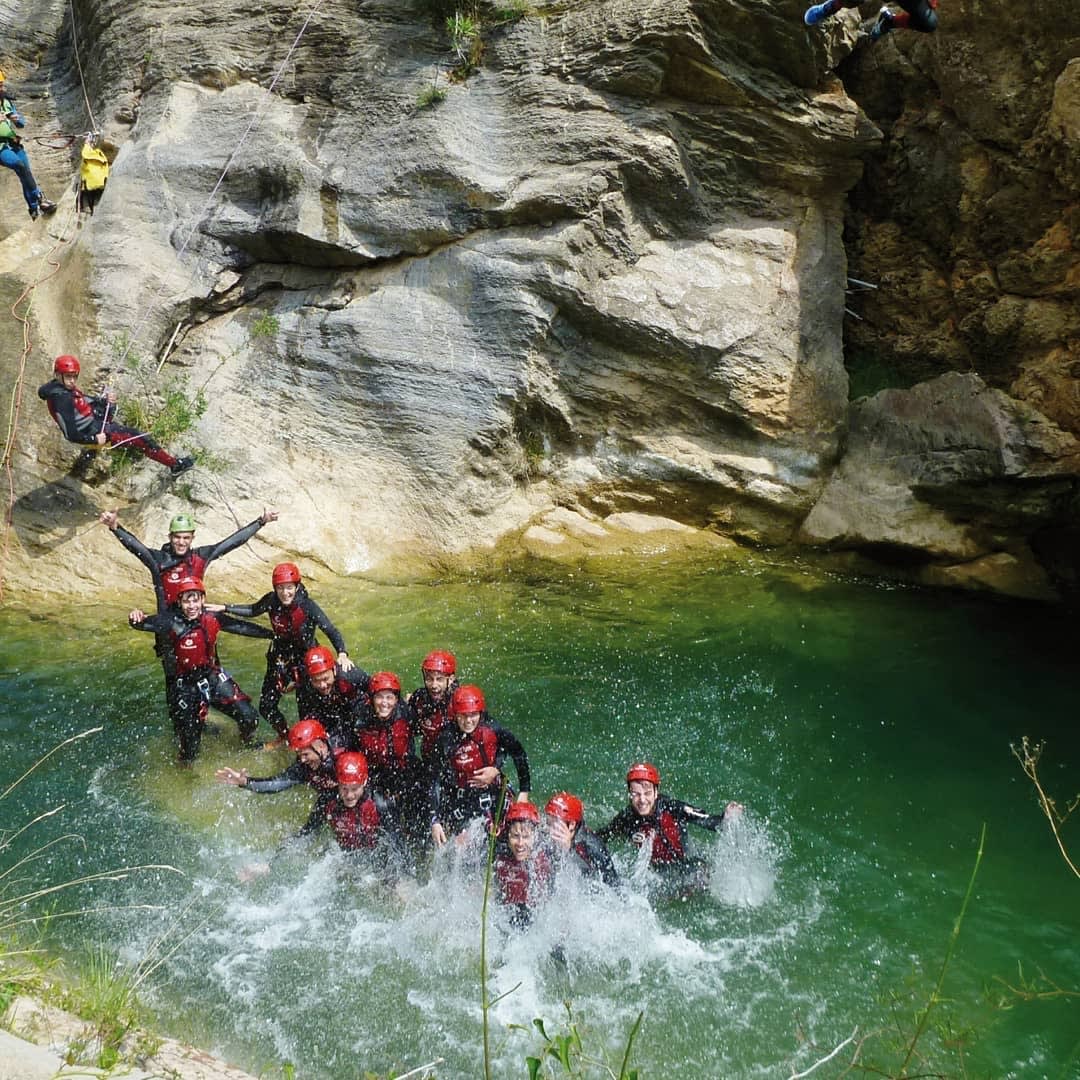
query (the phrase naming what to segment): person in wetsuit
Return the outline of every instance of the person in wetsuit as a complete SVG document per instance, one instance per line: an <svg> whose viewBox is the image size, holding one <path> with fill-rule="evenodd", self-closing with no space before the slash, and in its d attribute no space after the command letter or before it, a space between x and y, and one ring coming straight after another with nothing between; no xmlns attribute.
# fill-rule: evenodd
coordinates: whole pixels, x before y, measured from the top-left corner
<svg viewBox="0 0 1080 1080"><path fill-rule="evenodd" d="M419 753L422 761L427 762L431 756L440 730L449 720L449 708L451 697L458 684L456 677L456 659L453 654L442 650L434 650L425 657L420 668L424 685L407 696L412 735L420 741Z"/></svg>
<svg viewBox="0 0 1080 1080"><path fill-rule="evenodd" d="M443 728L438 737L429 764L429 782L428 786L432 840L439 846L446 844L449 835L460 833L472 819L482 818L493 824L505 780L501 769L508 754L513 761L521 790L517 797L518 801L528 801L531 780L528 759L522 744L513 733L497 724L488 716L483 692L477 685L457 687L451 698L450 711L454 723ZM513 794L508 787L506 799L510 800Z"/></svg>
<svg viewBox="0 0 1080 1080"><path fill-rule="evenodd" d="M604 842L584 824L583 804L579 798L567 792L559 792L551 797L545 807L549 839L553 851L560 860L575 867L585 878L600 881L605 885L614 887L619 885L619 878L611 856Z"/></svg>
<svg viewBox="0 0 1080 1080"><path fill-rule="evenodd" d="M168 467L173 475L178 475L193 467L196 461L191 457L176 457L164 449L145 432L140 433L115 421L116 394L109 390L103 395L87 395L77 385L81 365L74 355L61 355L54 362L54 378L38 388L38 395L46 404L52 418L67 441L86 446L102 446L106 444L140 453L151 460Z"/></svg>
<svg viewBox="0 0 1080 1080"><path fill-rule="evenodd" d="M337 652L337 664L344 673L353 667L341 634L316 602L310 598L302 581L299 568L294 563L281 563L274 567L271 577L273 590L251 604L229 604L209 609L247 618L268 614L274 637L267 653L267 665L258 706L260 715L268 721L281 738L285 737L288 726L279 706L282 695L294 686L303 687L301 675L305 653L316 645L316 630L323 630ZM299 690L296 707L300 716L310 715L313 707L310 693Z"/></svg>
<svg viewBox="0 0 1080 1080"><path fill-rule="evenodd" d="M332 652L324 646L316 646L305 652L300 692L309 704L311 715L319 719L330 734L335 744L350 750L358 749L356 731L362 709L369 703L368 688L370 676L354 664L346 671L338 666Z"/></svg>
<svg viewBox="0 0 1080 1080"><path fill-rule="evenodd" d="M205 589L201 578L189 577L180 581L177 602L168 612L149 616L137 608L129 613L129 624L132 628L155 633L170 652L173 675L167 702L179 746L179 756L182 763L190 763L197 755L209 706L235 719L244 743L250 743L258 724L258 717L247 696L221 665L217 649L217 638L221 630L243 636L268 638L272 636L269 630L224 614L216 616L204 611Z"/></svg>
<svg viewBox="0 0 1080 1080"><path fill-rule="evenodd" d="M925 33L934 33L939 25L936 10L939 0L896 0L903 11L894 14L886 5L881 8L877 19L869 34L870 41L875 42L894 29L910 29ZM809 26L817 25L844 8L858 7L863 0L823 0L823 2L809 7L804 14L804 23Z"/></svg>
<svg viewBox="0 0 1080 1080"><path fill-rule="evenodd" d="M498 902L509 910L511 924L518 928L526 928L531 922L534 907L550 896L554 882L554 868L551 856L540 841L540 819L538 810L531 802L514 802L507 810L503 820L503 838L497 846L492 869L492 875Z"/></svg>
<svg viewBox="0 0 1080 1080"><path fill-rule="evenodd" d="M703 887L707 882L705 861L690 854L687 848L687 825L692 824L715 832L744 811L738 802L729 802L722 815L713 815L692 805L660 793L660 772L650 763L632 764L626 775L629 805L596 833L604 843L616 838L628 840L640 849L648 846L651 867L678 885L679 881L689 888Z"/></svg>
<svg viewBox="0 0 1080 1080"><path fill-rule="evenodd" d="M40 214L51 215L57 208L56 203L48 199L41 190L32 172L28 156L17 129L25 127L26 121L15 105L5 86L6 78L4 71L0 68L0 164L14 172L19 179L31 220L36 220Z"/></svg>

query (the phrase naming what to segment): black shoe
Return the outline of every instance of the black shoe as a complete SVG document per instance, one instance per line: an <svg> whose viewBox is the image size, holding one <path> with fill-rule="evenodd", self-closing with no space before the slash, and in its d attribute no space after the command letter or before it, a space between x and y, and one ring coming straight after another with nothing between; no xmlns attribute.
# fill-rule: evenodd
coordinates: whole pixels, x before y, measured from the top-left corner
<svg viewBox="0 0 1080 1080"><path fill-rule="evenodd" d="M178 459L174 465L170 467L170 471L173 476L179 475L193 468L195 464L195 458L188 456Z"/></svg>
<svg viewBox="0 0 1080 1080"><path fill-rule="evenodd" d="M57 208L57 204L43 197L39 201L38 208L39 212L44 215L49 215L55 212Z"/></svg>
<svg viewBox="0 0 1080 1080"><path fill-rule="evenodd" d="M39 211L37 207L32 207L28 209L31 220L36 220L39 215Z"/></svg>

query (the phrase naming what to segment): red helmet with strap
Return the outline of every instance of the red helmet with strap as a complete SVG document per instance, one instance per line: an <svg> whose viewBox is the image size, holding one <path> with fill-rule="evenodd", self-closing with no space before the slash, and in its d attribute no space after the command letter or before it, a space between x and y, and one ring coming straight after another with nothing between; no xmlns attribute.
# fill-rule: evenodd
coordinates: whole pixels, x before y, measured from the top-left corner
<svg viewBox="0 0 1080 1080"><path fill-rule="evenodd" d="M537 807L530 802L513 802L505 813L503 820L506 826L515 821L526 821L539 826L540 818Z"/></svg>
<svg viewBox="0 0 1080 1080"><path fill-rule="evenodd" d="M390 690L400 695L401 689L401 684L397 675L391 672L382 671L371 674L368 687L368 692L373 695L381 691Z"/></svg>
<svg viewBox="0 0 1080 1080"><path fill-rule="evenodd" d="M205 595L205 587L201 578L193 575L189 575L180 579L176 587L176 594L178 598L189 592L196 592Z"/></svg>
<svg viewBox="0 0 1080 1080"><path fill-rule="evenodd" d="M583 804L579 798L567 792L560 792L551 797L545 807L545 813L568 824L579 825L583 820Z"/></svg>
<svg viewBox="0 0 1080 1080"><path fill-rule="evenodd" d="M431 671L448 675L456 674L456 658L452 653L440 650L434 650L425 657L421 666L421 671Z"/></svg>
<svg viewBox="0 0 1080 1080"><path fill-rule="evenodd" d="M296 752L310 748L316 740L327 740L327 732L321 722L311 716L301 720L290 728L287 733L287 739L290 749Z"/></svg>
<svg viewBox="0 0 1080 1080"><path fill-rule="evenodd" d="M53 372L60 374L73 374L78 375L81 371L79 360L73 355L65 354L55 358Z"/></svg>
<svg viewBox="0 0 1080 1080"><path fill-rule="evenodd" d="M368 780L368 765L364 754L357 752L344 752L337 757L335 763L335 775L339 784L366 784Z"/></svg>
<svg viewBox="0 0 1080 1080"><path fill-rule="evenodd" d="M632 782L637 781L648 781L659 787L660 783L660 775L656 767L651 764L647 763L634 763L629 769L626 775L626 781L628 785Z"/></svg>
<svg viewBox="0 0 1080 1080"><path fill-rule="evenodd" d="M479 746L472 739L467 739L451 755L451 764L454 770L457 785L462 788L467 788L472 777L475 772L485 767L487 763Z"/></svg>
<svg viewBox="0 0 1080 1080"><path fill-rule="evenodd" d="M315 646L307 651L304 657L304 666L306 673L310 676L333 670L336 662L334 656L329 649L324 646Z"/></svg>
<svg viewBox="0 0 1080 1080"><path fill-rule="evenodd" d="M272 584L276 586L280 584L291 583L299 584L301 581L301 574L299 569L294 563L283 563L275 566L272 572Z"/></svg>
<svg viewBox="0 0 1080 1080"><path fill-rule="evenodd" d="M486 705L484 695L481 689L477 686L469 684L457 688L452 695L449 710L452 715L472 713L485 711Z"/></svg>

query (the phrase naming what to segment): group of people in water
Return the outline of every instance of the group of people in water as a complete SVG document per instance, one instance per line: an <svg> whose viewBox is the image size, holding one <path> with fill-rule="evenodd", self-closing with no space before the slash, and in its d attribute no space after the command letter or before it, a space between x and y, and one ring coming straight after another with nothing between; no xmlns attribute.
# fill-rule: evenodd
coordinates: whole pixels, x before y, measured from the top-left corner
<svg viewBox="0 0 1080 1080"><path fill-rule="evenodd" d="M686 839L689 824L716 831L743 811L737 802L714 815L663 793L658 768L647 762L632 763L626 774L628 806L595 832L587 826L581 797L564 791L553 794L542 808L534 800L529 758L519 737L491 717L482 688L459 682L455 655L444 649L431 650L420 662L421 685L405 694L399 675L389 671L365 672L350 658L341 632L308 593L297 565L286 561L272 568L270 591L251 603L207 604L204 578L212 562L247 542L278 514L270 509L217 544L194 545L195 521L184 512L170 520L168 542L152 550L120 524L116 510L103 512L99 520L151 571L157 611L131 610L129 626L153 634L164 672L165 695L182 765L197 757L211 707L236 720L242 742L254 747L260 715L278 736L271 746L287 745L296 759L277 775L251 776L247 768L219 768L218 781L264 795L306 784L316 797L300 837L328 828L344 851L367 853L391 876L417 872L433 849L455 842L464 844L479 831L497 835L494 863L495 891L516 924L527 924L533 907L551 892L557 873L574 872L602 887L618 887L619 877L606 844L617 839L647 850L650 865L676 890L702 886L705 863L692 855ZM217 642L222 631L267 640L266 669L257 708L221 663ZM290 725L280 707L286 693L295 693L298 720ZM266 615L269 625L250 620ZM506 773L512 762L515 784Z"/></svg>

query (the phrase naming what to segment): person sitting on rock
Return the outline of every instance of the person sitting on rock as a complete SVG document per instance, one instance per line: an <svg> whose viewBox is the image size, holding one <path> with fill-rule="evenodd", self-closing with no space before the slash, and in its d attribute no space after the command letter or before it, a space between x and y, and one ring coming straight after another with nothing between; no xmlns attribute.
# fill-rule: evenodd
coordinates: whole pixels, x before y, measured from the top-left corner
<svg viewBox="0 0 1080 1080"><path fill-rule="evenodd" d="M191 577L181 581L177 604L166 613L149 616L137 608L129 613L129 625L134 629L153 632L166 642L172 654L173 678L167 702L178 743L180 762L187 765L197 756L209 707L214 707L236 721L242 740L250 746L259 719L248 697L222 666L217 651L217 638L221 630L244 636L270 638L272 633L264 628L224 614L216 616L204 611L205 589L202 579Z"/></svg>
<svg viewBox="0 0 1080 1080"><path fill-rule="evenodd" d="M23 196L27 204L30 218L35 221L41 213L47 215L56 211L56 205L43 194L32 173L27 153L16 130L25 127L26 120L18 111L5 89L6 75L0 68L0 164L12 170L20 180Z"/></svg>
<svg viewBox="0 0 1080 1080"><path fill-rule="evenodd" d="M437 846L447 844L448 835L461 833L472 820L481 819L493 826L505 778L501 768L507 755L513 760L521 790L517 797L518 801L527 801L530 788L530 773L528 759L522 744L513 733L497 724L488 716L483 692L477 685L465 685L456 689L451 697L450 711L454 724L443 727L429 762L429 792L431 836ZM507 787L507 800L513 796Z"/></svg>
<svg viewBox="0 0 1080 1080"><path fill-rule="evenodd" d="M420 740L420 759L427 762L434 749L439 732L449 719L449 706L451 697L458 684L456 677L456 659L452 653L441 650L435 650L427 654L422 663L421 670L424 685L407 696L412 735Z"/></svg>
<svg viewBox="0 0 1080 1080"><path fill-rule="evenodd" d="M559 792L551 797L545 807L550 844L556 857L567 865L575 867L585 878L602 881L606 885L614 887L619 884L618 875L611 856L604 842L584 824L583 804L579 798L567 792Z"/></svg>
<svg viewBox="0 0 1080 1080"><path fill-rule="evenodd" d="M281 563L274 567L271 577L273 590L251 604L210 605L207 609L247 618L268 614L274 637L266 656L267 665L258 707L260 715L268 721L281 738L285 737L288 726L279 706L281 697L295 686L304 688L301 676L305 654L316 645L316 630L323 630L337 652L337 665L346 673L353 667L346 650L343 637L318 604L310 598L302 581L299 568L294 563ZM314 704L301 688L297 703L298 712L302 717L311 713Z"/></svg>
<svg viewBox="0 0 1080 1080"><path fill-rule="evenodd" d="M737 802L729 802L722 815L715 815L660 792L660 774L654 765L644 762L631 765L626 775L629 805L596 833L605 844L611 839L618 838L629 840L640 849L648 848L650 866L677 885L692 889L705 887L707 883L707 869L704 860L689 853L687 843L687 825L692 824L714 832L743 813L743 807Z"/></svg>
<svg viewBox="0 0 1080 1080"><path fill-rule="evenodd" d="M926 33L936 32L938 24L937 8L938 0L896 0L903 11L896 13L883 6L869 35L870 41L878 41L880 37L894 29L910 29ZM817 25L844 8L858 7L861 0L826 0L810 7L804 13L804 23L809 26Z"/></svg>
<svg viewBox="0 0 1080 1080"><path fill-rule="evenodd" d="M193 457L177 458L164 449L145 432L140 433L109 418L115 414L116 393L110 390L99 396L86 395L77 385L81 365L74 355L62 355L56 358L53 368L55 378L39 387L37 396L46 402L49 412L66 440L75 444L118 447L138 452L150 459L169 468L174 477L188 470L196 464Z"/></svg>

